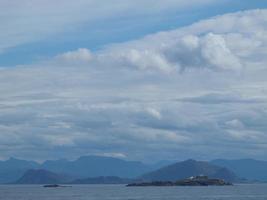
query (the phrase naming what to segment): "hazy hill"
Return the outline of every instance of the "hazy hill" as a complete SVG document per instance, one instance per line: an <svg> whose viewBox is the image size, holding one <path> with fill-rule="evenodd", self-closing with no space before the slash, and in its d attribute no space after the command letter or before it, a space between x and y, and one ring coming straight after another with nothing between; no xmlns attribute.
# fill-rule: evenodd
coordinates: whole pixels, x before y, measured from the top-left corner
<svg viewBox="0 0 267 200"><path fill-rule="evenodd" d="M221 159L217 160L214 160L210 162L219 166L226 167L236 173L239 177L244 178L251 180L267 181L267 161L262 161L250 159L232 160L226 160Z"/></svg>
<svg viewBox="0 0 267 200"><path fill-rule="evenodd" d="M4 161L0 161L0 183L10 183L15 181L25 173L25 171L29 170L30 169L34 169L38 167L39 166L38 163L32 161L28 161L16 159L15 158L11 158L8 160Z"/></svg>
<svg viewBox="0 0 267 200"><path fill-rule="evenodd" d="M61 175L45 170L39 169L37 170L30 170L26 171L24 175L15 182L17 184L54 184L65 183L71 181L71 179L63 175Z"/></svg>
<svg viewBox="0 0 267 200"><path fill-rule="evenodd" d="M40 167L57 173L64 173L79 177L85 177L83 178L102 176L114 176L130 178L136 177L153 169L151 167L140 162L132 161L126 161L121 159L108 157L94 156L84 156L74 161L61 160L53 161L47 161Z"/></svg>
<svg viewBox="0 0 267 200"><path fill-rule="evenodd" d="M186 161L180 162L167 166L155 171L146 174L140 177L144 180L155 181L174 181L187 178L192 176L205 175L210 177L211 178L216 178L223 179L227 181L233 182L238 180L237 176L231 171L225 168L214 165L209 163L210 162L205 162L192 160L188 160Z"/></svg>

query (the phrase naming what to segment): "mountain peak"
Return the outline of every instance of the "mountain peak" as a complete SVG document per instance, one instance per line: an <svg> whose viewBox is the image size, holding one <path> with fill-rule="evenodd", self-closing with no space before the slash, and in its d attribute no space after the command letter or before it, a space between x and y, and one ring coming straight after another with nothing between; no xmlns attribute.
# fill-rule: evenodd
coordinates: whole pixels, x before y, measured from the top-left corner
<svg viewBox="0 0 267 200"><path fill-rule="evenodd" d="M193 159L189 159L182 162L185 163L196 163L201 161L197 161Z"/></svg>
<svg viewBox="0 0 267 200"><path fill-rule="evenodd" d="M203 175L208 176L212 178L218 178L226 180L231 182L236 180L237 176L231 171L225 168L214 165L204 161L198 161L191 159L182 162L178 162L174 164L161 168L160 169L146 174L141 177L141 179L152 181L174 181L194 176Z"/></svg>

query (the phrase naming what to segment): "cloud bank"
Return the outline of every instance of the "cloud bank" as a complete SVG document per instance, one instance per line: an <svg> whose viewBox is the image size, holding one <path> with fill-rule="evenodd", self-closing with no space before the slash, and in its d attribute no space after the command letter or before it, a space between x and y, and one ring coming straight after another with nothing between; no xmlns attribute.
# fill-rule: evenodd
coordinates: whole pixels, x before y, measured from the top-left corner
<svg viewBox="0 0 267 200"><path fill-rule="evenodd" d="M176 30L150 35L142 39L122 44L115 44L93 53L87 49L81 48L77 50L65 52L49 60L32 65L0 69L0 76L0 100L0 148L3 157L13 156L40 159L67 157L75 157L86 154L109 155L115 154L130 159L150 160L167 159L184 159L190 157L205 159L224 157L238 158L249 157L264 159L267 149L267 136L266 132L267 108L266 54L267 50L267 10L254 10L220 16Z"/></svg>
<svg viewBox="0 0 267 200"><path fill-rule="evenodd" d="M181 71L189 69L205 68L211 70L222 70L239 71L247 67L252 67L257 64L266 62L266 57L264 53L266 52L266 31L265 27L267 22L267 15L265 10L256 10L252 11L242 12L217 17L197 23L191 26L168 32L164 32L148 36L144 39L111 46L101 51L90 57L88 64L103 66L109 67L112 66L129 67L144 70L159 70L164 72ZM82 50L80 49L67 54L75 56L68 61L77 61L79 56L81 61L84 60L84 51L88 51L87 54L91 54L87 49Z"/></svg>

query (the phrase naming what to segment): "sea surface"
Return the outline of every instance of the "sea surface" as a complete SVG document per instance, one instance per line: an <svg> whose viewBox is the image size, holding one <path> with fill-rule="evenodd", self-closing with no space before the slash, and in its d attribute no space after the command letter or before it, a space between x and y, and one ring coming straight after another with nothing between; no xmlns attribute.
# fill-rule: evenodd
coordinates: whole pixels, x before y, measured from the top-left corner
<svg viewBox="0 0 267 200"><path fill-rule="evenodd" d="M53 188L44 188L39 185L24 185L20 186L16 185L0 185L0 200L267 200L267 184L243 184L245 185L223 186L218 187L214 186L208 187L126 187L123 185L75 185L71 187Z"/></svg>

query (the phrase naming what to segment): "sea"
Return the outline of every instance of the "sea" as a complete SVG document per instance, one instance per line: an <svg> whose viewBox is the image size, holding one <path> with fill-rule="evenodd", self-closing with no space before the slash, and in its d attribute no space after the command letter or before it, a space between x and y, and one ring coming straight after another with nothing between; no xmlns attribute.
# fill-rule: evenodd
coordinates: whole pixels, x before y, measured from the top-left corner
<svg viewBox="0 0 267 200"><path fill-rule="evenodd" d="M239 184L241 185L227 186L223 186L181 187L127 187L124 185L74 185L70 187L50 188L45 188L40 185L0 185L0 200L267 200L267 184Z"/></svg>

